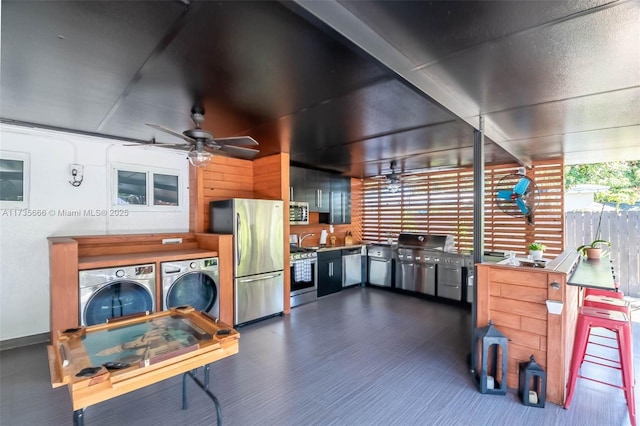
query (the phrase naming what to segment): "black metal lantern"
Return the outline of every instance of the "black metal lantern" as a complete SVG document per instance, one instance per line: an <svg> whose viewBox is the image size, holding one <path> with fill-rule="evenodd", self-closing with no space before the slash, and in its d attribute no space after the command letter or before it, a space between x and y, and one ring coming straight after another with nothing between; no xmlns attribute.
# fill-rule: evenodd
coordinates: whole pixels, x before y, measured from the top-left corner
<svg viewBox="0 0 640 426"><path fill-rule="evenodd" d="M477 337L477 341L480 345L480 354L481 358L478 363L479 369L476 375L476 383L481 393L492 394L505 395L507 390L507 379L508 339L493 326L493 322L490 320L488 326L478 330Z"/></svg>
<svg viewBox="0 0 640 426"><path fill-rule="evenodd" d="M531 355L529 362L519 362L519 383L518 392L523 404L529 406L544 408L546 399L546 381L547 383L546 373L539 364L538 365L535 361L534 355Z"/></svg>

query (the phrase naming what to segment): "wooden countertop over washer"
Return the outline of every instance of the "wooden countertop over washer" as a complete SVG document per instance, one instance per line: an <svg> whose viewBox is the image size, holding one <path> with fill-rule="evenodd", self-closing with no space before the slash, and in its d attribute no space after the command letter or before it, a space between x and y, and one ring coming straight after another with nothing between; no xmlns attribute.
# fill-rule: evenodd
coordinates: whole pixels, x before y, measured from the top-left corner
<svg viewBox="0 0 640 426"><path fill-rule="evenodd" d="M185 249L181 250L171 250L151 252L113 254L79 257L78 262L78 269L82 270L99 268L124 266L134 264L153 263L158 262L187 260L210 257L217 257L219 252L205 249Z"/></svg>

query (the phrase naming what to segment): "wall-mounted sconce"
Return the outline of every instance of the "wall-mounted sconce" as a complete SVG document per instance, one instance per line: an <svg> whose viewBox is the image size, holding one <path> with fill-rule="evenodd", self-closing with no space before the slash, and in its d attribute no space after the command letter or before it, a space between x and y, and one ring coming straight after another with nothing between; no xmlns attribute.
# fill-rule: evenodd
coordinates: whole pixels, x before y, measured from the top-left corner
<svg viewBox="0 0 640 426"><path fill-rule="evenodd" d="M79 187L81 184L83 180L83 166L78 164L72 164L70 167L70 172L72 180L69 181L70 184L75 187Z"/></svg>

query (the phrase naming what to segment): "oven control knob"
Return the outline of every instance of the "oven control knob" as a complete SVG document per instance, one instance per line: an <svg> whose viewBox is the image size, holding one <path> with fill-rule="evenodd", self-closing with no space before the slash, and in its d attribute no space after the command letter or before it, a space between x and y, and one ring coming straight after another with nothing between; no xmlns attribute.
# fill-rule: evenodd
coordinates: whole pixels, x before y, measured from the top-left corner
<svg viewBox="0 0 640 426"><path fill-rule="evenodd" d="M124 270L121 269L116 271L116 277L121 278L125 276L125 274Z"/></svg>
<svg viewBox="0 0 640 426"><path fill-rule="evenodd" d="M197 265L197 263L195 262L191 262L189 266L190 266L191 269L196 269Z"/></svg>

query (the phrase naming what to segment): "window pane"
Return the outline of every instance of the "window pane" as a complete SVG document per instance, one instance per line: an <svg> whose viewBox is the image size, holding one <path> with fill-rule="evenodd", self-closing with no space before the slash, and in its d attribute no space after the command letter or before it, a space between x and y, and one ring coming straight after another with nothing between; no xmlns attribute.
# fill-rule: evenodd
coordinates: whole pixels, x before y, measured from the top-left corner
<svg viewBox="0 0 640 426"><path fill-rule="evenodd" d="M125 205L147 205L146 194L147 183L146 180L146 173L118 170L118 204Z"/></svg>
<svg viewBox="0 0 640 426"><path fill-rule="evenodd" d="M19 160L0 159L0 201L24 201L24 162Z"/></svg>
<svg viewBox="0 0 640 426"><path fill-rule="evenodd" d="M179 206L178 176L173 175L155 174L153 175L154 191L154 205L171 206Z"/></svg>

